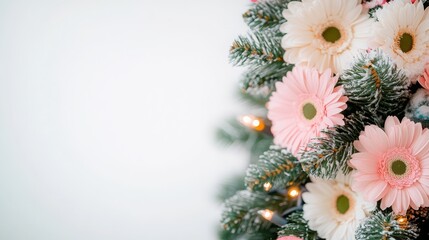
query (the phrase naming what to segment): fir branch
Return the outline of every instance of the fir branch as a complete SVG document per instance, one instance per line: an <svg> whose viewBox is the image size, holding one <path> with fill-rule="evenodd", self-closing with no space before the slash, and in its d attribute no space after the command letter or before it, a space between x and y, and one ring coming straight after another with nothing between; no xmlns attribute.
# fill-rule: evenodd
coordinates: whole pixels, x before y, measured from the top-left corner
<svg viewBox="0 0 429 240"><path fill-rule="evenodd" d="M375 114L380 115L384 118L390 115L403 115L407 103L410 95L410 91L408 87L408 81L406 75L386 56L380 51L374 51L370 53L361 54L351 68L345 71L340 77L338 84L342 84L349 99L347 104L357 109L372 112Z"/></svg>
<svg viewBox="0 0 429 240"><path fill-rule="evenodd" d="M249 232L238 234L234 234L230 232L225 230L221 230L218 235L220 240L273 240L277 239L277 227L274 226L270 228L258 231L259 232Z"/></svg>
<svg viewBox="0 0 429 240"><path fill-rule="evenodd" d="M284 51L281 46L280 39L269 36L259 32L258 33L250 34L246 37L240 36L234 41L231 47L229 57L232 64L239 66L247 65L251 64L256 65L268 64L276 62L284 62L283 57Z"/></svg>
<svg viewBox="0 0 429 240"><path fill-rule="evenodd" d="M294 236L302 238L304 240L314 240L318 239L317 232L314 231L309 228L308 223L303 217L303 213L302 211L298 211L298 212L291 213L286 219L288 223L285 225L281 227L281 229L278 234L280 236Z"/></svg>
<svg viewBox="0 0 429 240"><path fill-rule="evenodd" d="M267 150L268 150L273 141L273 137L263 132L256 131L244 126L235 118L231 118L230 120L225 122L222 126L217 129L216 134L218 141L226 145L240 144L251 152L251 162L257 162L259 156Z"/></svg>
<svg viewBox="0 0 429 240"><path fill-rule="evenodd" d="M401 226L395 219L395 217L392 212L386 214L380 211L376 211L369 217L361 223L356 231L356 240L381 240L386 239L409 240L416 239L418 235L415 225L408 223L407 226Z"/></svg>
<svg viewBox="0 0 429 240"><path fill-rule="evenodd" d="M246 186L251 190L263 190L264 184L268 182L272 185L272 189L283 189L291 185L305 182L307 175L302 169L297 159L288 151L277 146L271 146L270 149L261 155L257 164L251 164L247 170L245 181Z"/></svg>
<svg viewBox="0 0 429 240"><path fill-rule="evenodd" d="M262 87L259 91L246 91L239 89L239 91L237 91L237 98L241 101L254 108L258 108L260 110L264 111L266 115L266 108L265 106L269 99L270 92L268 88L263 89Z"/></svg>
<svg viewBox="0 0 429 240"><path fill-rule="evenodd" d="M275 62L270 64L257 66L252 66L245 74L242 79L240 83L242 89L248 92L254 89L262 88L267 87L270 92L275 90L275 82L280 81L288 72L292 70L293 65L287 64L283 62Z"/></svg>
<svg viewBox="0 0 429 240"><path fill-rule="evenodd" d="M272 1L262 1L258 3L253 5L252 8L243 14L243 18L247 25L255 32L269 31L276 32L281 34L279 30L280 25L286 21L282 14L283 10L287 8L287 4L292 0L276 0Z"/></svg>
<svg viewBox="0 0 429 240"><path fill-rule="evenodd" d="M300 160L305 171L310 174L323 178L334 178L339 170L341 170L347 174L350 170L348 163L351 156L355 151L353 143L359 136L361 131L363 131L365 126L372 124L380 125L380 121L376 116L369 114L365 114L362 112L357 112L352 114L345 119L345 125L341 126L337 126L324 132L326 136L314 139L308 144L307 151L303 152Z"/></svg>
<svg viewBox="0 0 429 240"><path fill-rule="evenodd" d="M378 20L376 17L376 12L381 9L382 9L382 6L378 5L380 6L376 6L374 7L369 9L368 12L368 13L370 17L375 19Z"/></svg>
<svg viewBox="0 0 429 240"><path fill-rule="evenodd" d="M413 224L416 225L419 230L419 234L418 238L415 239L418 240L425 240L429 239L429 231L428 227L429 217L429 208L427 207L420 207L420 208L416 210L412 208L409 208L406 215L408 222Z"/></svg>
<svg viewBox="0 0 429 240"><path fill-rule="evenodd" d="M272 227L272 223L264 219L258 212L260 210L269 209L278 212L282 212L289 207L289 205L284 196L276 195L272 195L262 192L257 192L241 191L226 201L223 213L221 222L225 230L233 234L237 234L257 232L268 229Z"/></svg>
<svg viewBox="0 0 429 240"><path fill-rule="evenodd" d="M245 190L244 181L244 176L240 174L241 175L236 175L227 179L222 185L220 190L217 195L218 201L223 202L233 196L239 191Z"/></svg>

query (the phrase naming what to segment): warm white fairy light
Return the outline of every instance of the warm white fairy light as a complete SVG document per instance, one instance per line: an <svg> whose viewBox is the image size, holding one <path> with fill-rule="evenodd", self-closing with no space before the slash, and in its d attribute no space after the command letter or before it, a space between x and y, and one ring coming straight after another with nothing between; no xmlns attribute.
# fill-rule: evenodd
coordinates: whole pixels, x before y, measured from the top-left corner
<svg viewBox="0 0 429 240"><path fill-rule="evenodd" d="M398 216L397 216L396 220L401 228L406 228L408 224L408 220L406 216L402 216L400 215Z"/></svg>
<svg viewBox="0 0 429 240"><path fill-rule="evenodd" d="M267 191L271 190L272 186L273 185L269 182L266 182L266 184L265 182L263 186L265 191Z"/></svg>
<svg viewBox="0 0 429 240"><path fill-rule="evenodd" d="M293 186L289 188L288 191L288 196L292 198L295 198L299 196L301 191L300 192L300 188L295 186Z"/></svg>
<svg viewBox="0 0 429 240"><path fill-rule="evenodd" d="M271 221L274 214L273 211L269 210L270 209L266 209L264 210L260 210L258 213L263 216L266 220Z"/></svg>
<svg viewBox="0 0 429 240"><path fill-rule="evenodd" d="M263 119L252 115L244 115L239 118L240 123L247 127L251 128L257 131L263 131L265 128L265 124Z"/></svg>
<svg viewBox="0 0 429 240"><path fill-rule="evenodd" d="M256 119L252 121L252 126L254 127L258 127L261 123L258 119Z"/></svg>
<svg viewBox="0 0 429 240"><path fill-rule="evenodd" d="M266 210L261 210L257 212L265 219L269 221L278 226L282 226L286 224L287 222L286 220L279 215L272 211L268 209L264 209Z"/></svg>
<svg viewBox="0 0 429 240"><path fill-rule="evenodd" d="M242 123L245 125L250 125L252 122L252 118L250 116L247 115L243 116L242 116L241 120L242 118Z"/></svg>

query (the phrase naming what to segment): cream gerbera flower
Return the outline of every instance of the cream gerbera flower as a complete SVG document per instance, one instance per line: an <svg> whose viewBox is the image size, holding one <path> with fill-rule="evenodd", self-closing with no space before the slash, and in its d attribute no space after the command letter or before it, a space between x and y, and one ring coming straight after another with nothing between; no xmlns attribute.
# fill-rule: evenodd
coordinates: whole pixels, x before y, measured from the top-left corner
<svg viewBox="0 0 429 240"><path fill-rule="evenodd" d="M304 0L301 2L295 1L288 4L288 9L284 10L283 14L287 21L281 27L281 31L287 34L282 38L282 46L286 51L284 57L285 61L294 64L302 64L317 68L320 72L330 68L336 73L340 73L343 69L347 68L358 50L368 48L368 40L371 36L372 21L367 14L359 0Z"/></svg>
<svg viewBox="0 0 429 240"><path fill-rule="evenodd" d="M413 4L408 0L396 0L384 5L382 9L376 12L378 22L374 24L374 41L375 47L379 47L391 57L399 68L403 69L413 83L416 81L419 74L424 70L425 64L429 59L429 9L425 10L421 1Z"/></svg>
<svg viewBox="0 0 429 240"><path fill-rule="evenodd" d="M355 239L355 231L361 221L368 216L370 211L374 210L376 206L376 202L368 202L363 200L360 195L350 189L351 180L350 175L345 176L340 172L334 180L326 180L317 178L313 178L311 183L306 184L307 192L303 193L303 198L305 202L303 207L304 217L308 222L310 229L317 231L319 237L329 240L350 239Z"/></svg>

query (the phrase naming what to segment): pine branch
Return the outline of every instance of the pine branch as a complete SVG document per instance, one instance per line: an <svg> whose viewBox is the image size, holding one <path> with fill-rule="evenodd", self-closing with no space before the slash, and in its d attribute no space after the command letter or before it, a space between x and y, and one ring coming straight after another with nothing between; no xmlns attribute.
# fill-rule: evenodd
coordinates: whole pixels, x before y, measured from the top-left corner
<svg viewBox="0 0 429 240"><path fill-rule="evenodd" d="M244 176L240 174L241 175L236 175L232 177L227 179L222 185L220 190L217 195L218 201L223 202L233 196L239 191L245 190L244 180Z"/></svg>
<svg viewBox="0 0 429 240"><path fill-rule="evenodd" d="M415 239L418 240L425 240L429 239L429 231L428 226L429 226L428 222L429 218L429 208L427 207L420 207L419 209L415 210L411 208L408 209L406 215L408 222L412 223L412 224L416 225L419 230L419 234L418 238Z"/></svg>
<svg viewBox="0 0 429 240"><path fill-rule="evenodd" d="M231 48L229 57L232 64L239 66L247 65L251 64L255 65L270 64L276 62L284 62L283 57L284 51L281 46L280 39L271 37L262 33L256 33L250 34L246 37L240 35L233 43Z"/></svg>
<svg viewBox="0 0 429 240"><path fill-rule="evenodd" d="M275 82L281 81L284 76L286 76L287 72L291 71L294 65L290 65L283 62L276 62L266 65L256 66L252 66L245 74L242 79L240 83L242 89L247 92L252 91L255 89L267 87L270 92L275 90Z"/></svg>
<svg viewBox="0 0 429 240"><path fill-rule="evenodd" d="M384 213L380 211L375 211L373 215L368 218L361 223L358 228L356 232L356 240L379 240L386 239L409 240L416 239L418 235L416 227L412 224L408 223L407 226L402 226L395 220L395 216L391 213Z"/></svg>
<svg viewBox="0 0 429 240"><path fill-rule="evenodd" d="M259 156L267 150L272 143L273 137L269 135L264 132L255 131L244 126L235 118L231 118L230 120L225 122L222 126L217 129L216 134L218 141L226 145L240 144L251 152L251 162L257 162Z"/></svg>
<svg viewBox="0 0 429 240"><path fill-rule="evenodd" d="M287 4L292 0L276 0L272 1L262 1L257 4L254 4L248 11L243 14L243 18L246 23L254 32L271 31L276 33L281 34L279 30L280 25L286 22L282 14L283 10L287 8Z"/></svg>
<svg viewBox="0 0 429 240"><path fill-rule="evenodd" d="M271 93L269 89L267 88L262 88L258 89L254 89L259 91L245 91L240 89L237 93L238 98L240 101L245 103L249 105L254 108L258 108L263 111L266 112L266 108L265 106L266 104L269 100L269 96Z"/></svg>
<svg viewBox="0 0 429 240"><path fill-rule="evenodd" d="M294 184L304 183L308 175L303 170L297 159L288 151L277 146L271 146L270 149L261 155L257 164L251 164L247 170L245 181L246 186L251 190L263 190L266 182L270 183L273 189L283 189Z"/></svg>
<svg viewBox="0 0 429 240"><path fill-rule="evenodd" d="M404 73L396 67L392 61L380 51L374 51L370 53L361 54L357 59L353 66L341 75L338 84L343 86L349 99L347 104L357 109L372 112L377 115L381 115L384 118L390 115L403 115L406 106L410 95L410 91L408 87L408 80Z"/></svg>
<svg viewBox="0 0 429 240"><path fill-rule="evenodd" d="M351 156L355 151L353 143L359 137L360 132L364 130L365 125L375 124L380 125L380 121L376 116L369 114L365 115L362 111L352 114L345 119L345 125L335 127L324 132L326 136L312 140L307 147L307 151L303 152L300 160L303 166L303 169L308 173L323 178L334 178L339 170L342 170L345 174L350 171L348 164Z"/></svg>
<svg viewBox="0 0 429 240"><path fill-rule="evenodd" d="M269 209L278 212L282 212L289 207L289 205L284 196L276 195L272 195L262 192L257 192L241 191L226 201L221 221L225 230L233 234L253 233L266 230L272 227L272 223L266 220L258 214L259 210Z"/></svg>
<svg viewBox="0 0 429 240"><path fill-rule="evenodd" d="M376 19L376 13L376 12L382 8L383 7L379 5L379 6L374 7L370 9L369 9L368 13L371 18L375 18L377 21L378 19Z"/></svg>
<svg viewBox="0 0 429 240"><path fill-rule="evenodd" d="M294 236L302 238L304 240L314 240L318 239L317 232L314 231L308 228L308 222L303 218L303 214L302 210L297 212L291 213L286 219L288 223L285 225L281 227L281 229L278 234L280 236Z"/></svg>
<svg viewBox="0 0 429 240"><path fill-rule="evenodd" d="M257 232L244 233L238 234L232 234L232 233L225 230L221 230L219 233L219 239L222 240L273 240L277 239L277 227L274 226L270 228L265 230L261 230Z"/></svg>

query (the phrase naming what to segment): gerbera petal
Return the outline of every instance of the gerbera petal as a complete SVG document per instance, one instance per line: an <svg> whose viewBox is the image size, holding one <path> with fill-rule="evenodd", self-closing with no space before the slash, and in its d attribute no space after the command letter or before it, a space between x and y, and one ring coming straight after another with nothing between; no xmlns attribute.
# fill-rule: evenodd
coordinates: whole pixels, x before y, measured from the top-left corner
<svg viewBox="0 0 429 240"><path fill-rule="evenodd" d="M382 198L381 202L381 206L380 206L382 210L386 209L388 207L392 206L395 200L397 193L397 189L393 188L391 188L386 194L384 198Z"/></svg>
<svg viewBox="0 0 429 240"><path fill-rule="evenodd" d="M381 199L381 197L383 197L388 189L387 187L387 183L382 181L374 181L369 184L367 188L368 190L365 194L365 198L370 201L377 201Z"/></svg>
<svg viewBox="0 0 429 240"><path fill-rule="evenodd" d="M417 208L422 205L423 205L424 201L423 197L420 192L417 188L412 186L413 187L409 187L411 188L406 189L406 191L410 197L412 202L416 208Z"/></svg>

